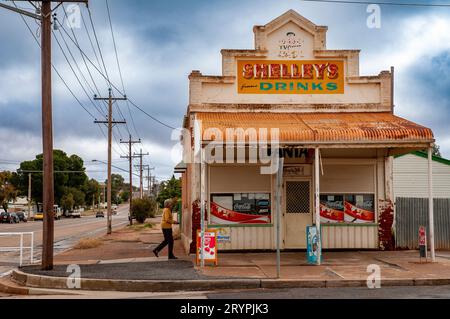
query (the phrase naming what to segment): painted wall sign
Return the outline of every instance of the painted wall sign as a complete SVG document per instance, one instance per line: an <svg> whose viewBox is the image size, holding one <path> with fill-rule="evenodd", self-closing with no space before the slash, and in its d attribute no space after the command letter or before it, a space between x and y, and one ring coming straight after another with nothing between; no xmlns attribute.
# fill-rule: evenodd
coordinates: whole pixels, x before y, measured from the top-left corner
<svg viewBox="0 0 450 319"><path fill-rule="evenodd" d="M213 262L217 266L217 231L208 229L204 233L204 238L203 257L205 262ZM197 264L199 264L201 256L201 231L197 229L197 252L196 256Z"/></svg>
<svg viewBox="0 0 450 319"><path fill-rule="evenodd" d="M237 62L238 93L243 94L340 94L344 93L344 65L343 61L328 60L241 60Z"/></svg>
<svg viewBox="0 0 450 319"><path fill-rule="evenodd" d="M295 166L289 167L283 167L283 176L286 177L292 177L305 176L305 167L303 166Z"/></svg>
<svg viewBox="0 0 450 319"><path fill-rule="evenodd" d="M303 51L302 51L304 44L304 40L298 37L295 33L290 31L286 33L286 36L279 40L278 43L279 47L279 51L278 56L282 58L294 59L303 57Z"/></svg>

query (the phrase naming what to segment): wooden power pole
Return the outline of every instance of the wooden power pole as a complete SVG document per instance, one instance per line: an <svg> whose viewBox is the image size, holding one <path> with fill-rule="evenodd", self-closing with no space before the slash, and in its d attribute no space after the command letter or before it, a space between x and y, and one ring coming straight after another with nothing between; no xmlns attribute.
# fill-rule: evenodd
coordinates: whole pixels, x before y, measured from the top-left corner
<svg viewBox="0 0 450 319"><path fill-rule="evenodd" d="M23 9L20 9L16 6L12 7L2 3L0 7L13 11L22 15L36 19L41 21L41 90L42 112L42 133L43 155L43 209L44 215L43 228L42 259L41 268L44 270L53 270L53 264L54 223L53 209L54 201L53 151L53 135L52 112L52 78L51 70L52 66L51 43L52 28L51 26L52 8L51 6L53 2L62 3L66 2L87 4L89 0L45 0L43 1L34 1L35 5L40 5L40 14L35 14ZM15 0L22 2L27 0Z"/></svg>
<svg viewBox="0 0 450 319"><path fill-rule="evenodd" d="M139 158L140 158L139 170L140 174L140 197L142 200L143 196L143 156L146 156L150 154L148 153L142 153L142 149L140 149L140 153L136 154L135 152L134 155Z"/></svg>
<svg viewBox="0 0 450 319"><path fill-rule="evenodd" d="M150 165L143 165L143 169L146 169L147 171L147 176L145 178L147 181L147 196L151 197L150 196L150 191L151 179L151 175L150 171L154 169L154 167L150 167Z"/></svg>
<svg viewBox="0 0 450 319"><path fill-rule="evenodd" d="M128 141L124 141L120 140L120 143L127 144L128 144L129 154L128 156L121 156L121 158L125 158L129 159L129 184L130 188L129 205L129 220L131 226L132 224L132 209L133 189L133 170L132 172L133 165L132 160L133 162L133 158L138 157L132 155L132 145L137 143L141 143L141 142L140 138L138 141L133 141L131 135L129 135L129 139Z"/></svg>
<svg viewBox="0 0 450 319"><path fill-rule="evenodd" d="M116 98L112 96L112 90L113 89L109 88L109 93L107 98L103 98L94 96L94 100L99 100L108 101L108 117L106 121L101 121L95 120L94 123L99 124L107 124L108 128L108 149L107 182L107 234L112 234L112 211L111 206L112 182L111 178L112 150L112 131L113 125L118 124L125 124L125 121L114 121L112 117L112 106L114 101L122 100L126 100L126 97Z"/></svg>
<svg viewBox="0 0 450 319"><path fill-rule="evenodd" d="M31 200L32 202L31 196L32 178L32 176L30 172L28 175L28 219L31 219Z"/></svg>

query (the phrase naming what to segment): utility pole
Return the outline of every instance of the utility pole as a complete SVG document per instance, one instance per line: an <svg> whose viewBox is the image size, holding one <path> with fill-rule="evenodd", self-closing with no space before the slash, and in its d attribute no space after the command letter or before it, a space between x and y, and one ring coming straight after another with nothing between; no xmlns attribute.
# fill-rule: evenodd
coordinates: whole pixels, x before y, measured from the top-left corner
<svg viewBox="0 0 450 319"><path fill-rule="evenodd" d="M152 181L152 189L153 187L152 192L153 192L155 197L159 196L158 195L158 191L159 190L155 189L156 185L156 176L153 176Z"/></svg>
<svg viewBox="0 0 450 319"><path fill-rule="evenodd" d="M135 156L140 158L139 170L140 172L140 197L142 200L143 196L143 156L147 156L150 154L148 153L142 153L142 149L140 149L140 153L136 154L135 152L134 155Z"/></svg>
<svg viewBox="0 0 450 319"><path fill-rule="evenodd" d="M28 175L28 219L32 218L31 217L31 188L32 176L30 172Z"/></svg>
<svg viewBox="0 0 450 319"><path fill-rule="evenodd" d="M150 198L150 194L151 178L152 178L151 175L150 171L155 169L153 168L155 167L151 167L148 165L143 165L143 168L147 170L147 176L145 178L147 181L147 193Z"/></svg>
<svg viewBox="0 0 450 319"><path fill-rule="evenodd" d="M133 158L138 157L132 155L132 145L136 143L141 143L141 140L135 141L132 140L131 134L129 135L129 139L128 141L124 141L120 140L120 143L128 144L129 151L129 155L127 156L121 156L121 158L125 158L129 159L129 184L130 188L129 205L129 220L131 226L132 224L132 209L133 189L133 179L132 174L133 176L133 172L132 170L133 166L132 162Z"/></svg>
<svg viewBox="0 0 450 319"><path fill-rule="evenodd" d="M108 124L108 162L107 175L108 173L107 182L107 234L112 234L112 217L111 202L112 186L111 175L112 153L112 131L113 125L118 124L125 124L125 121L116 121L112 119L112 110L113 102L120 100L124 100L128 99L125 96L121 98L116 98L112 96L112 90L113 89L109 88L108 98L104 98L98 97L94 94L94 100L99 100L108 101L108 117L106 121L101 121L95 120L94 123L99 124Z"/></svg>
<svg viewBox="0 0 450 319"><path fill-rule="evenodd" d="M36 7L36 14L23 9L19 9L14 3L14 7L2 3L0 7L7 9L28 17L41 21L41 90L42 112L42 133L43 155L43 210L44 214L43 227L42 259L41 268L44 270L53 270L53 264L54 224L54 214L53 210L54 200L53 143L52 104L52 84L51 69L52 65L51 46L51 29L52 3L56 2L60 4L66 2L87 4L88 0L46 0L42 1L36 1L32 4ZM27 0L15 0L22 2ZM40 10L38 10L38 6L40 2Z"/></svg>

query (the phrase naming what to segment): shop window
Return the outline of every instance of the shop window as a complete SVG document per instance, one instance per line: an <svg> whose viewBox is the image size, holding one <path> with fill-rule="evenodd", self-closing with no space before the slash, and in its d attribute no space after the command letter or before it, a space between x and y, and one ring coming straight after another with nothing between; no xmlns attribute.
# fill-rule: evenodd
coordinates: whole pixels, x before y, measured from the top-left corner
<svg viewBox="0 0 450 319"><path fill-rule="evenodd" d="M321 223L375 223L374 194L320 194L320 207Z"/></svg>
<svg viewBox="0 0 450 319"><path fill-rule="evenodd" d="M266 224L271 222L271 208L270 193L235 193L231 194L211 194L210 220L212 224Z"/></svg>

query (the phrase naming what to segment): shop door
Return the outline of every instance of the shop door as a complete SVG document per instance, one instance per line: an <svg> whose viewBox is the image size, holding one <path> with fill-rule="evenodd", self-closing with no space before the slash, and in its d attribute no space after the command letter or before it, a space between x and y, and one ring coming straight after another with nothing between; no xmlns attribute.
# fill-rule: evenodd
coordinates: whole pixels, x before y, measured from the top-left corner
<svg viewBox="0 0 450 319"><path fill-rule="evenodd" d="M284 205L285 237L284 241L286 249L293 248L306 248L306 226L312 224L312 206L311 185L311 181L306 179L302 180L289 180L285 181L284 188L285 192L284 195Z"/></svg>

